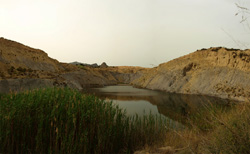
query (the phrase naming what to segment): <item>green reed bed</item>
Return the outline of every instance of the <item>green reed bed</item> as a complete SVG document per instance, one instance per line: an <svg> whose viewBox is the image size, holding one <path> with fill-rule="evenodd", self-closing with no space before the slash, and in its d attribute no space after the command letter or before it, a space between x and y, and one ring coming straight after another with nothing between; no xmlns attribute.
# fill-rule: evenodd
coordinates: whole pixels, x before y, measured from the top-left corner
<svg viewBox="0 0 250 154"><path fill-rule="evenodd" d="M50 88L31 91L15 94L0 95L0 153L125 153L129 153L145 145L151 145L159 143L165 139L165 134L167 131L168 122L161 117L151 115L140 117L136 116L132 117L127 117L125 111L114 105L110 102L106 102L92 95L85 95L79 92L66 88L62 89L58 88Z"/></svg>

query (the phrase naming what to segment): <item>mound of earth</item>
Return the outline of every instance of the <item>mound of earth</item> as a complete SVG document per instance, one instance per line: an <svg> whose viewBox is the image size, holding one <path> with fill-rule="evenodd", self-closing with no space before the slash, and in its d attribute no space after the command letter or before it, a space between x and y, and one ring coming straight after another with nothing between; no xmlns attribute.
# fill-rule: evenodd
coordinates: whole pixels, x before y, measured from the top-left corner
<svg viewBox="0 0 250 154"><path fill-rule="evenodd" d="M140 87L157 90L160 90L177 93L192 94L198 94L215 96L217 97L233 99L243 101L249 101L250 97L250 50L226 49L228 48L217 47L219 48L212 48L199 50L193 53L187 55L162 64L155 68L150 69L149 71L136 80L132 81L132 85L133 84Z"/></svg>
<svg viewBox="0 0 250 154"><path fill-rule="evenodd" d="M59 63L58 61L49 57L48 56L44 51L37 49L31 48L20 43L2 38L0 38L0 79L19 78L46 78L50 77L55 76L59 73L67 72L68 71L77 70L77 67L72 66L68 64Z"/></svg>
<svg viewBox="0 0 250 154"><path fill-rule="evenodd" d="M77 65L74 63L71 64L61 63L56 60L49 57L44 51L37 49L32 48L17 42L1 38L0 37L0 93L5 93L11 91L17 91L45 87L62 86L66 86L74 88L81 90L87 87L101 86L108 85L112 85L125 82L129 83L143 73L136 73L142 69L144 68L130 67L108 67L106 63L104 63L99 67L94 67L94 65Z"/></svg>
<svg viewBox="0 0 250 154"><path fill-rule="evenodd" d="M207 95L244 101L249 101L250 97L250 50L229 49L220 47L216 48L203 49L165 63L161 64L157 67L153 68L149 68L122 66L116 67L108 66L105 62L100 67L95 67L87 65L82 65L61 63L56 60L49 57L44 51L26 46L20 43L2 38L0 38L0 92L8 92L12 90L16 91L41 87L63 86L67 86L81 90L87 87L101 86L108 85L113 85L121 83L132 84L136 86L156 90L161 90L174 93L195 94Z"/></svg>

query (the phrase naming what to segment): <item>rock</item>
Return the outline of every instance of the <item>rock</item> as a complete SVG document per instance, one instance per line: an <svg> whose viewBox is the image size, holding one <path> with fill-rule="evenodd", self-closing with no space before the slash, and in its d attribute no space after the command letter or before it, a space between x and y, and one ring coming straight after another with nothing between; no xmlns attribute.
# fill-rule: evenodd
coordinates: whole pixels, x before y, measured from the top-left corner
<svg viewBox="0 0 250 154"><path fill-rule="evenodd" d="M76 62L72 62L68 64L79 65L84 65L82 66L87 65L89 64L82 63L75 61Z"/></svg>
<svg viewBox="0 0 250 154"><path fill-rule="evenodd" d="M99 67L97 63L92 64L90 66L94 68L98 68Z"/></svg>
<svg viewBox="0 0 250 154"><path fill-rule="evenodd" d="M76 61L68 64L72 64L78 66L86 66L94 68L98 68L99 67L97 63L92 64L82 63Z"/></svg>
<svg viewBox="0 0 250 154"><path fill-rule="evenodd" d="M108 66L104 61L100 66L100 68L107 68Z"/></svg>

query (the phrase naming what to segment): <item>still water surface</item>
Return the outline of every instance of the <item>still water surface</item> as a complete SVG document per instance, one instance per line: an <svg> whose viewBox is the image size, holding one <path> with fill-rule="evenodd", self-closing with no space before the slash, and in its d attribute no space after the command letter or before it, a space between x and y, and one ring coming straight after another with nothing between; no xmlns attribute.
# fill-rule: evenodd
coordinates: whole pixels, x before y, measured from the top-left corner
<svg viewBox="0 0 250 154"><path fill-rule="evenodd" d="M112 100L114 104L118 104L121 108L126 109L128 115L133 115L138 114L140 117L144 114L149 114L149 113L161 115L165 116L165 117L174 121L185 125L188 118L196 115L196 113L206 109L208 105L211 105L221 107L227 107L231 103L229 100L225 100L213 97L204 96L196 95L188 95L168 93L164 92L144 89L140 89L127 85L117 85L115 86L108 86L100 88L93 88L88 90L88 92L95 95L107 100Z"/></svg>

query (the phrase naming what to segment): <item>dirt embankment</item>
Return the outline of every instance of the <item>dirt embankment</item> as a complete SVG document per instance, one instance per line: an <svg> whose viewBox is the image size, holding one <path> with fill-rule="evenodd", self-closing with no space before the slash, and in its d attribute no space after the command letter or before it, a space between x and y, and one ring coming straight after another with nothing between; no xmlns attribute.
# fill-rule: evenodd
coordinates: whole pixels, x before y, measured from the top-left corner
<svg viewBox="0 0 250 154"><path fill-rule="evenodd" d="M139 78L133 81L132 80L132 84L145 88L158 90L162 90L170 92L189 94L198 94L215 96L217 97L233 99L243 101L249 101L250 97L250 49L246 50L228 49L219 47L217 48L203 49L187 55L162 64L157 67L150 70Z"/></svg>
<svg viewBox="0 0 250 154"><path fill-rule="evenodd" d="M157 67L153 68L131 67L127 66L119 67L106 67L94 68L85 66L81 67L71 64L61 63L56 60L51 58L42 50L32 48L16 42L2 38L0 38L0 92L7 92L10 90L31 89L40 87L67 86L75 88L80 90L86 87L100 86L107 85L112 85L120 83L126 83L145 88L177 93L210 95L222 98L226 98L244 101L249 101L250 97L250 49L246 50L229 49L220 47L216 48L203 49L165 63L161 64Z"/></svg>
<svg viewBox="0 0 250 154"><path fill-rule="evenodd" d="M86 87L109 85L120 83L129 83L133 80L141 75L140 71L144 70L144 68L136 67L112 67L102 68L80 67L71 64L61 63L56 60L49 57L44 51L26 46L20 43L2 38L0 38L0 92L4 92L15 91L38 88L42 87L63 86L67 86L81 90Z"/></svg>

